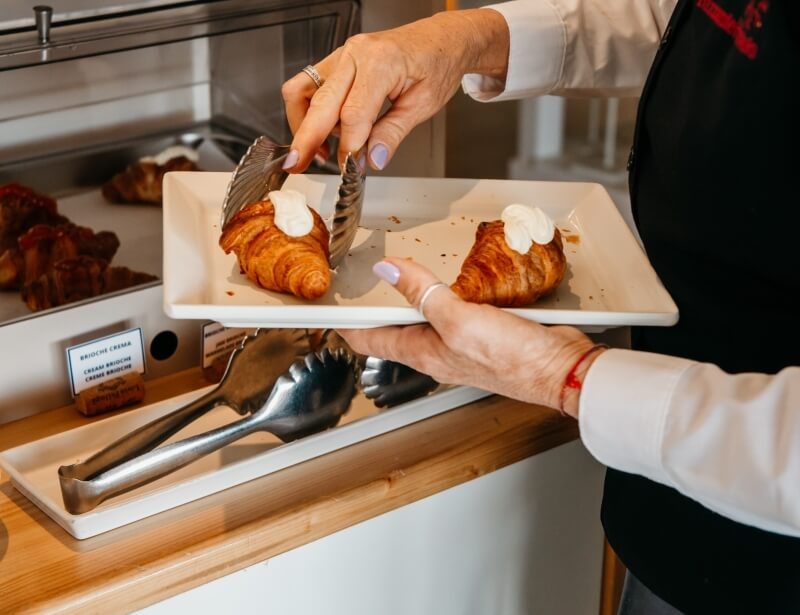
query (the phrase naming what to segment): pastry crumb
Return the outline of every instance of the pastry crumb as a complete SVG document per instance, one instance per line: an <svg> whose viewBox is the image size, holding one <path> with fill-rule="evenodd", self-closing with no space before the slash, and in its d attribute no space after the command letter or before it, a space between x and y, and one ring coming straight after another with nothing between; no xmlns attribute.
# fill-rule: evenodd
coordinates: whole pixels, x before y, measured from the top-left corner
<svg viewBox="0 0 800 615"><path fill-rule="evenodd" d="M226 293L229 296L233 296L235 295L234 291L227 290Z"/></svg>
<svg viewBox="0 0 800 615"><path fill-rule="evenodd" d="M440 254L440 256L444 258L444 257L448 256L444 253Z"/></svg>
<svg viewBox="0 0 800 615"><path fill-rule="evenodd" d="M577 244L581 243L580 242L580 236L578 235L570 235L565 238L568 243Z"/></svg>
<svg viewBox="0 0 800 615"><path fill-rule="evenodd" d="M414 238L415 242L422 243L420 239L418 238Z"/></svg>
<svg viewBox="0 0 800 615"><path fill-rule="evenodd" d="M401 220L396 216L393 215L388 217L388 219L392 222L396 224L401 224Z"/></svg>

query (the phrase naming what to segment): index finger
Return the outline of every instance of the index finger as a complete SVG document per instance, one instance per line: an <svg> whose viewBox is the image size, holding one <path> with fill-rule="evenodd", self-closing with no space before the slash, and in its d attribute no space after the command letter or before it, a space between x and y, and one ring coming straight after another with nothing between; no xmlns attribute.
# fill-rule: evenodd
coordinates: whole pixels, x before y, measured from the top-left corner
<svg viewBox="0 0 800 615"><path fill-rule="evenodd" d="M426 373L438 364L448 352L446 347L434 329L427 324L403 326L391 326L368 329L336 330L355 352L369 356L373 356L394 361Z"/></svg>
<svg viewBox="0 0 800 615"><path fill-rule="evenodd" d="M297 162L289 171L302 171L307 167L316 152L329 135L339 121L340 111L348 94L355 77L355 65L350 57L344 56L333 72L318 90L313 94L306 113L295 133L291 148L297 151L299 157Z"/></svg>
<svg viewBox="0 0 800 615"><path fill-rule="evenodd" d="M309 104L318 87L308 75L301 71L283 84L282 89L282 95L284 102L287 119L292 134L296 133L303 121L309 108ZM313 66L323 78L337 64L338 58L341 53L341 47Z"/></svg>

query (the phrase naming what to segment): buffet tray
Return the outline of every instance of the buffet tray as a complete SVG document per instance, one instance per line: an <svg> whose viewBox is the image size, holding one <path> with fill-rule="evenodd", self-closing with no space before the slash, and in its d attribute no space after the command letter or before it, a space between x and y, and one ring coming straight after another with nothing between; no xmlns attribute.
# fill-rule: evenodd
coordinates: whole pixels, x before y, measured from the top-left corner
<svg viewBox="0 0 800 615"><path fill-rule="evenodd" d="M373 275L370 267L385 256L410 257L431 269L442 281L453 283L474 241L477 226L481 221L498 219L504 207L512 202L538 206L553 218L564 236L564 249L568 264L566 277L554 293L529 307L508 310L541 323L579 325L590 331L627 325L668 326L677 322L678 310L604 188L600 184L571 182L371 177L367 179L362 220L350 253L336 271L329 292L314 303L259 288L241 273L234 254L225 255L218 245L220 210L230 177L228 173L196 173L178 172L164 176L164 298L166 314L174 318L211 319L233 327L269 326L273 327L354 328L423 322L424 318L399 293ZM291 175L284 186L306 193L309 203L325 218L332 213L339 177L316 175Z"/></svg>
<svg viewBox="0 0 800 615"><path fill-rule="evenodd" d="M70 191L70 195L58 197L58 211L75 224L98 231L113 231L120 241L120 246L112 260L112 266L123 266L162 278L162 214L160 206L144 204L111 204L103 196L99 187L85 187ZM0 291L0 324L5 324L22 319L39 316L42 312L31 313L18 290ZM234 165L211 139L206 139L197 150L201 168L212 169L232 169ZM104 299L111 295L103 295L87 300L92 301ZM57 310L72 307L73 303L53 309ZM121 291L126 292L140 290L141 286ZM160 150L154 147L151 151L155 154Z"/></svg>
<svg viewBox="0 0 800 615"><path fill-rule="evenodd" d="M416 422L488 396L488 392L466 387L451 388L380 412L362 393L356 397L349 412L335 428L285 444L269 433L252 434L154 482L104 502L90 512L74 515L67 512L62 501L57 471L59 466L77 463L132 430L197 398L212 387L208 387L1 452L0 466L9 476L13 486L76 539L85 539L234 486ZM240 417L231 409L220 405L175 435L167 443L218 427Z"/></svg>

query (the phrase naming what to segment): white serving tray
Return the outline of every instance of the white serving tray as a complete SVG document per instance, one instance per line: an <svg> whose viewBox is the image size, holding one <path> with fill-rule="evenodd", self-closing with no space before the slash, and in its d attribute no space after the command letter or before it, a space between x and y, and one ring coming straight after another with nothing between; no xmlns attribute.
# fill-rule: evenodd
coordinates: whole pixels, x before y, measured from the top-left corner
<svg viewBox="0 0 800 615"><path fill-rule="evenodd" d="M173 318L211 319L233 327L326 327L351 328L422 322L424 318L387 284L376 279L370 267L385 256L411 257L432 269L440 279L452 284L473 242L479 221L498 219L503 208L513 202L537 205L553 218L564 233L568 268L566 277L555 293L529 308L511 309L516 314L548 324L573 324L596 330L625 325L668 326L677 322L679 312L604 188L600 184L495 180L368 177L362 221L350 254L336 272L330 291L314 303L259 288L242 276L234 254L225 255L218 245L220 208L230 177L225 173L196 173L178 172L164 176L164 300L166 313ZM284 186L305 192L311 205L327 218L334 206L339 177L318 175L292 175Z"/></svg>
<svg viewBox="0 0 800 615"><path fill-rule="evenodd" d="M90 512L78 515L69 514L63 506L57 471L59 466L77 463L132 430L199 397L208 387L133 411L0 452L0 468L10 476L12 484L38 507L75 538L84 539L119 527L217 492L410 424L488 396L488 392L466 387L455 387L381 412L361 393L355 398L352 408L336 428L286 444L268 433L253 434L154 482L106 501ZM230 408L219 406L175 435L167 443L215 428L240 417Z"/></svg>

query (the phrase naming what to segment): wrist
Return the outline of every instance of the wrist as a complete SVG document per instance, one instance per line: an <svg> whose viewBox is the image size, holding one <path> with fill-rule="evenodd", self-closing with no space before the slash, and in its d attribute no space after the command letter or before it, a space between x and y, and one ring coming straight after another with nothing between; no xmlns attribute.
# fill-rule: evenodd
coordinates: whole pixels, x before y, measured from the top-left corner
<svg viewBox="0 0 800 615"><path fill-rule="evenodd" d="M475 73L500 79L504 79L507 72L509 55L510 37L508 25L502 14L492 9L480 8L447 12L438 14L457 21L465 34L465 47L462 57L463 61L462 74Z"/></svg>
<svg viewBox="0 0 800 615"><path fill-rule="evenodd" d="M608 348L605 344L595 344L583 350L581 354L576 357L571 368L562 378L558 406L562 413L571 417L577 419L579 414L581 396L583 391L583 384L593 364Z"/></svg>

